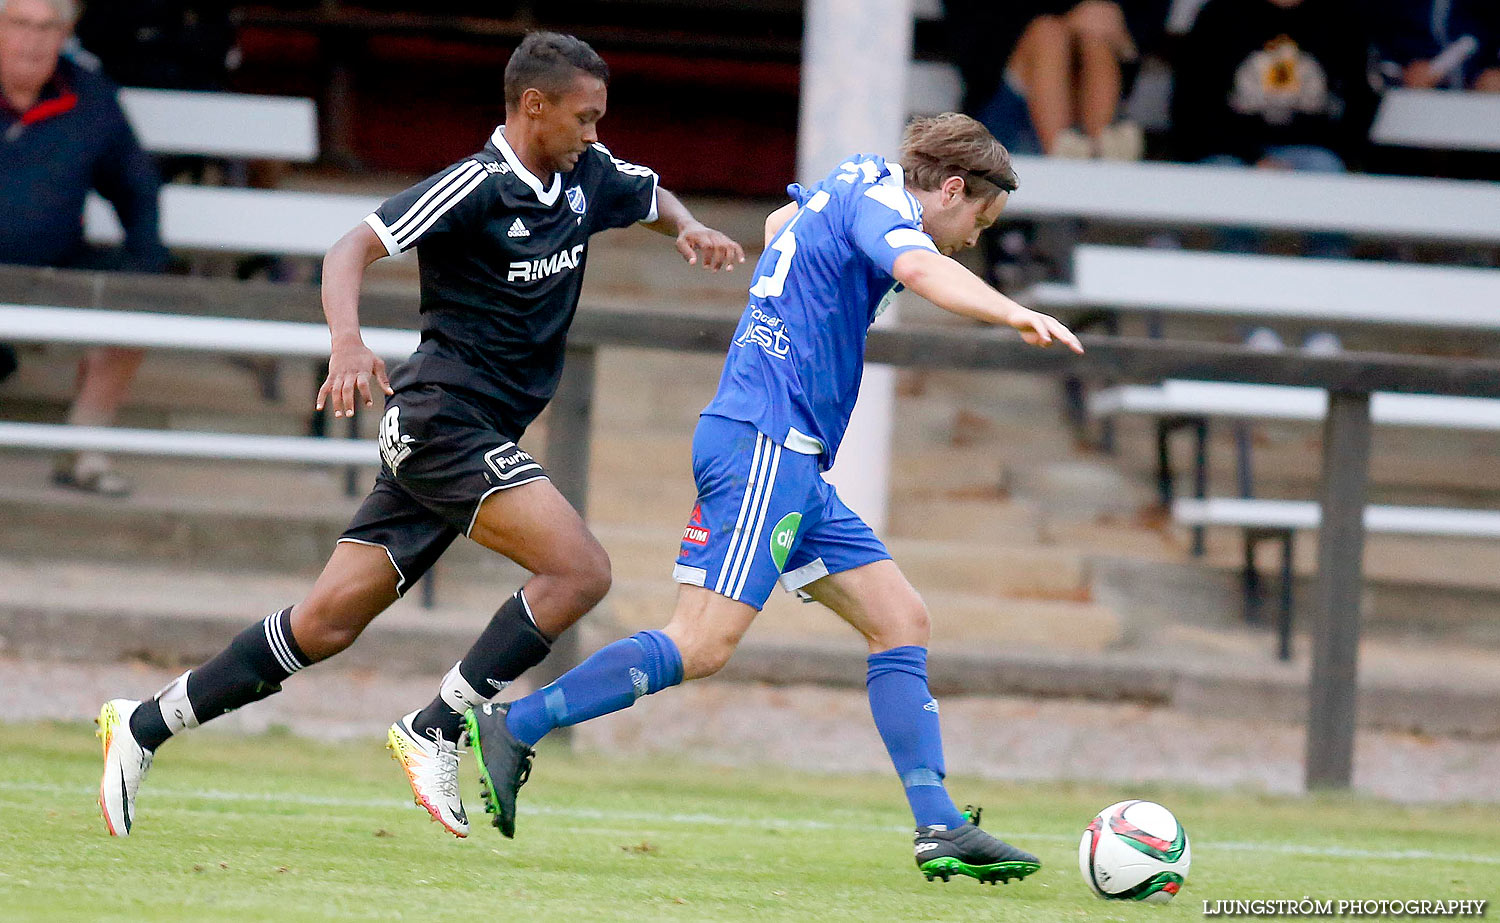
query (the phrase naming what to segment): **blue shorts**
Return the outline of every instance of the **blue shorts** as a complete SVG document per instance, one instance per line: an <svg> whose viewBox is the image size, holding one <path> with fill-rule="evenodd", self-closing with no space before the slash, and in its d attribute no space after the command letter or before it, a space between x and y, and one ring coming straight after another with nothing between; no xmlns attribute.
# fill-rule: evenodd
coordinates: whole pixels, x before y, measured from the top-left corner
<svg viewBox="0 0 1500 923"><path fill-rule="evenodd" d="M747 423L714 416L701 416L696 429L693 446L694 475L698 493L673 574L677 582L701 586L760 610L778 581L792 592L822 577L890 558L890 553L870 528L841 501L832 485L822 479L817 457L788 450Z"/></svg>

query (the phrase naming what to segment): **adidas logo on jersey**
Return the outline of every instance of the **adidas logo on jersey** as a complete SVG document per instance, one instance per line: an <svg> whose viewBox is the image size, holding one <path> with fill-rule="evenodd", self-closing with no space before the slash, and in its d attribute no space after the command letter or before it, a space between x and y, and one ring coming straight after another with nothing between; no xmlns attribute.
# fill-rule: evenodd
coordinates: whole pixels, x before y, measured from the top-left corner
<svg viewBox="0 0 1500 923"><path fill-rule="evenodd" d="M511 238L520 238L529 237L531 233L529 229L524 225L520 218L516 218L506 234Z"/></svg>

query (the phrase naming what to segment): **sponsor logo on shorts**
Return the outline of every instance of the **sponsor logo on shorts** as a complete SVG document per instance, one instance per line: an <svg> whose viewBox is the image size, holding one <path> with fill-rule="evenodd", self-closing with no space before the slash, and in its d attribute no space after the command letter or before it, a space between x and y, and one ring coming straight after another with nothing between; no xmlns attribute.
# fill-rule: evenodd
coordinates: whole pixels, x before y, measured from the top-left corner
<svg viewBox="0 0 1500 923"><path fill-rule="evenodd" d="M412 452L412 437L401 434L399 418L400 406L392 405L385 412L380 423L378 441L382 458L394 476L399 466Z"/></svg>
<svg viewBox="0 0 1500 923"><path fill-rule="evenodd" d="M711 531L703 520L701 510L701 504L695 504L690 520L684 530L682 541L684 543L705 546L711 536Z"/></svg>
<svg viewBox="0 0 1500 923"><path fill-rule="evenodd" d="M649 682L647 674L638 668L634 667L629 667L629 675L636 699L648 693L649 686Z"/></svg>
<svg viewBox="0 0 1500 923"><path fill-rule="evenodd" d="M483 458L497 480L506 483L527 472L534 472L533 476L540 475L541 467L530 454L512 442L507 442L487 452Z"/></svg>
<svg viewBox="0 0 1500 923"><path fill-rule="evenodd" d="M937 702L935 699L931 699L923 705L923 709L935 714L939 713L939 707Z"/></svg>
<svg viewBox="0 0 1500 923"><path fill-rule="evenodd" d="M800 512L791 512L782 518L772 530L770 537L770 553L779 573L783 571L788 557L795 541L796 535L802 518Z"/></svg>

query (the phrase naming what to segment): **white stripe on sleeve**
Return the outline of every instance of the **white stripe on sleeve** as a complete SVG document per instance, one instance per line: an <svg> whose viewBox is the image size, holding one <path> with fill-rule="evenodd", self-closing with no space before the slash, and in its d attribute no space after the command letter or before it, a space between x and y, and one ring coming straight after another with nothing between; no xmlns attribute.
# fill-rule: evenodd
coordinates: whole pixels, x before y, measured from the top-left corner
<svg viewBox="0 0 1500 923"><path fill-rule="evenodd" d="M894 249L913 247L920 247L934 252L938 251L930 236L923 232L912 228L897 228L887 232L884 238L887 245Z"/></svg>

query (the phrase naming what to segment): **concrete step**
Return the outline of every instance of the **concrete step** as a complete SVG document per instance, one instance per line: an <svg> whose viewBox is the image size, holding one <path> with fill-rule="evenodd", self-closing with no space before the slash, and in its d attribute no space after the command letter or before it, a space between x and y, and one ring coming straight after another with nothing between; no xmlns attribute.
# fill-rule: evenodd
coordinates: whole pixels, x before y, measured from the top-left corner
<svg viewBox="0 0 1500 923"><path fill-rule="evenodd" d="M1254 634L1181 626L1156 634L1151 645L1115 650L1023 643L1004 633L1015 626L988 613L964 613L946 600L932 601L939 632L933 646L931 686L936 695L1041 695L1171 706L1195 714L1293 722L1302 720L1307 701L1305 652L1291 664L1277 663ZM237 631L298 596L300 581L261 574L170 570L120 566L39 564L0 558L0 580L15 590L0 601L0 656L95 664L132 660L173 668L189 667L216 653ZM1500 655L1441 646L1366 642L1362 649L1360 722L1365 726L1431 734L1500 736ZM854 633L818 607L793 603L783 596L767 609L721 677L787 686L808 683L846 687L863 685L866 651ZM430 613L405 600L380 617L337 662L344 670L438 677L468 647L489 611L451 605ZM588 651L643 623L660 624L667 600L647 614L616 604L615 618L596 612L581 625L580 649ZM1047 622L1047 613L1030 612L1024 618L1033 623ZM621 595L639 607L647 597L628 592ZM1082 628L1076 620L1064 628L1077 636ZM982 617L986 633L974 630Z"/></svg>

